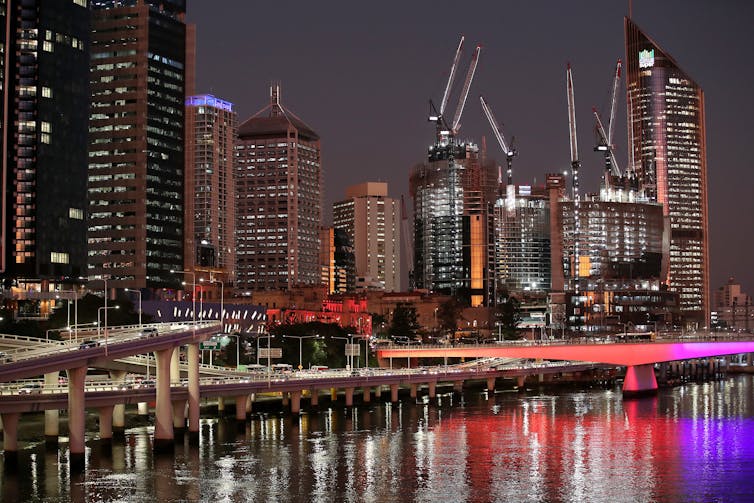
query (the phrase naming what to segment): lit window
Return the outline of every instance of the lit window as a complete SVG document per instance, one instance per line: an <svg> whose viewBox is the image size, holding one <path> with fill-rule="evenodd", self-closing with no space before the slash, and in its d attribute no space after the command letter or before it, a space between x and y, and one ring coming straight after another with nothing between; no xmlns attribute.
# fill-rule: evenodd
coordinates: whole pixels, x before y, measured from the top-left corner
<svg viewBox="0 0 754 503"><path fill-rule="evenodd" d="M69 218L83 220L83 210L79 208L69 208Z"/></svg>
<svg viewBox="0 0 754 503"><path fill-rule="evenodd" d="M51 262L53 263L68 264L69 262L69 254L64 252L51 252Z"/></svg>

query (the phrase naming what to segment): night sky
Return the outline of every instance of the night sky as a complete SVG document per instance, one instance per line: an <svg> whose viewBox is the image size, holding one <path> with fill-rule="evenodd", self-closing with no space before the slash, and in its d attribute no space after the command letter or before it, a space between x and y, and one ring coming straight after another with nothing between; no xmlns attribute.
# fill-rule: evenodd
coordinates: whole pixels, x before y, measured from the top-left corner
<svg viewBox="0 0 754 503"><path fill-rule="evenodd" d="M210 93L234 103L241 123L268 103L270 81L281 81L283 103L320 134L325 178L325 224L330 224L332 203L343 198L346 186L370 180L388 181L390 196L408 195L408 172L414 164L423 161L435 132L428 120L428 99L440 102L459 37L466 35L465 47L449 108L452 116L474 46L483 44L480 61L463 116L460 136L478 143L486 135L489 157L503 159L479 104L480 93L490 105L509 142L513 136L519 153L514 165L514 183L543 183L545 173L566 170L570 164L565 79L566 62L573 66L580 157L582 161L581 187L586 191L597 191L602 170L602 156L594 151L593 106L607 116L612 75L617 58L624 59L623 16L628 13L628 2L601 0L500 1L254 2L246 0L189 1L187 21L197 25L197 93ZM634 0L633 19L705 90L710 218L711 289L715 290L733 275L750 295L754 294L754 163L751 152L754 141L754 2L747 0ZM622 168L626 167L625 84L622 80L617 107L617 159Z"/></svg>

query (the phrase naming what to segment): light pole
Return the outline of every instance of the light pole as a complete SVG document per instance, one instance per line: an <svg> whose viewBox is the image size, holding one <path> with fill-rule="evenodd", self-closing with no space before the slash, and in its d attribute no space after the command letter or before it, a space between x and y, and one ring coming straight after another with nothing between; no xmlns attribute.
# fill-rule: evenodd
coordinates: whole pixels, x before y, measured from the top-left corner
<svg viewBox="0 0 754 503"><path fill-rule="evenodd" d="M108 332L107 311L110 309L119 309L118 304L113 306L104 306L98 308L98 319L97 323L98 335L98 340L100 336L100 313L104 310L104 323L105 345L105 354L107 354L108 348Z"/></svg>
<svg viewBox="0 0 754 503"><path fill-rule="evenodd" d="M196 300L195 296L196 284L196 275L195 271L177 270L171 269L170 273L177 273L190 274L192 277L192 304L193 302L192 311L192 316L194 331L196 330Z"/></svg>
<svg viewBox="0 0 754 503"><path fill-rule="evenodd" d="M136 293L138 294L139 302L139 326L141 329L142 325L142 294L141 290L125 288L124 291L127 292Z"/></svg>
<svg viewBox="0 0 754 503"><path fill-rule="evenodd" d="M258 366L260 363L260 355L259 357L260 350L259 339L264 338L268 339L268 365L269 363L269 357L270 339L275 337L274 335L270 334L264 335L258 334L257 337L257 343L256 362Z"/></svg>
<svg viewBox="0 0 754 503"><path fill-rule="evenodd" d="M352 357L349 356L348 351L343 350L345 353L348 370L351 370L353 366L352 363ZM346 341L345 343L347 348L349 341L348 337L331 336L331 339L337 339Z"/></svg>
<svg viewBox="0 0 754 503"><path fill-rule="evenodd" d="M319 338L318 334L314 335L302 336L283 335L284 338L294 338L299 340L299 361L298 370L302 370L303 366L302 365L302 343L303 339L315 338Z"/></svg>
<svg viewBox="0 0 754 503"><path fill-rule="evenodd" d="M221 295L220 310L221 332L225 333L224 332L224 284L222 280L214 279L210 278L210 283L219 283L221 287Z"/></svg>

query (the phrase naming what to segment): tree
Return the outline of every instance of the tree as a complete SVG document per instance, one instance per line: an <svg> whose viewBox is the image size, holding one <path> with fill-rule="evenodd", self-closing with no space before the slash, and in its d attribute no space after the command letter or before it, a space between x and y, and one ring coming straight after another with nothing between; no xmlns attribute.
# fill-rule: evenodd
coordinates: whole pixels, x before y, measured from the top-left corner
<svg viewBox="0 0 754 503"><path fill-rule="evenodd" d="M496 312L497 322L505 339L515 339L517 335L517 328L521 321L520 302L514 296L509 296L506 291L503 295L497 307Z"/></svg>
<svg viewBox="0 0 754 503"><path fill-rule="evenodd" d="M457 298L453 297L440 304L437 309L437 317L441 329L446 332L455 333L458 320L463 310L464 306Z"/></svg>
<svg viewBox="0 0 754 503"><path fill-rule="evenodd" d="M392 336L406 336L411 339L415 338L419 327L416 310L412 305L405 303L398 303L393 312L389 331Z"/></svg>

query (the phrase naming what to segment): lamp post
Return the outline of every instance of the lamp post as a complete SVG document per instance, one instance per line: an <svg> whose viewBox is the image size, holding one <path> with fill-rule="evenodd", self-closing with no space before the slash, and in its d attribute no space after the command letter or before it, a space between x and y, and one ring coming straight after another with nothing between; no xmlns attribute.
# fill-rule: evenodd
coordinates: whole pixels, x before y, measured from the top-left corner
<svg viewBox="0 0 754 503"><path fill-rule="evenodd" d="M270 343L270 339L275 337L271 334L263 335L259 334L258 336L257 334L257 343L256 362L258 366L260 362L260 355L259 357L260 350L259 339L264 338L268 339L268 367L269 365L269 361L270 357L269 353Z"/></svg>
<svg viewBox="0 0 754 503"><path fill-rule="evenodd" d="M298 370L302 370L303 366L302 365L302 343L303 339L315 338L319 338L318 334L314 335L302 336L283 335L284 338L293 338L299 340L299 361Z"/></svg>
<svg viewBox="0 0 754 503"><path fill-rule="evenodd" d="M210 278L210 283L219 283L221 287L221 295L220 310L221 332L224 333L224 284L222 280L214 279Z"/></svg>
<svg viewBox="0 0 754 503"><path fill-rule="evenodd" d="M196 275L195 271L177 270L171 269L170 273L175 273L190 274L192 277L192 316L194 331L196 330L196 300L195 296L196 284Z"/></svg>
<svg viewBox="0 0 754 503"><path fill-rule="evenodd" d="M97 323L98 335L98 339L100 336L100 313L104 310L104 323L105 345L105 354L107 354L108 348L108 330L107 311L110 309L119 309L118 305L113 306L104 306L98 308L98 319Z"/></svg>
<svg viewBox="0 0 754 503"><path fill-rule="evenodd" d="M142 325L142 294L141 290L125 288L124 291L127 292L136 293L138 294L139 304L139 326L141 329Z"/></svg>

